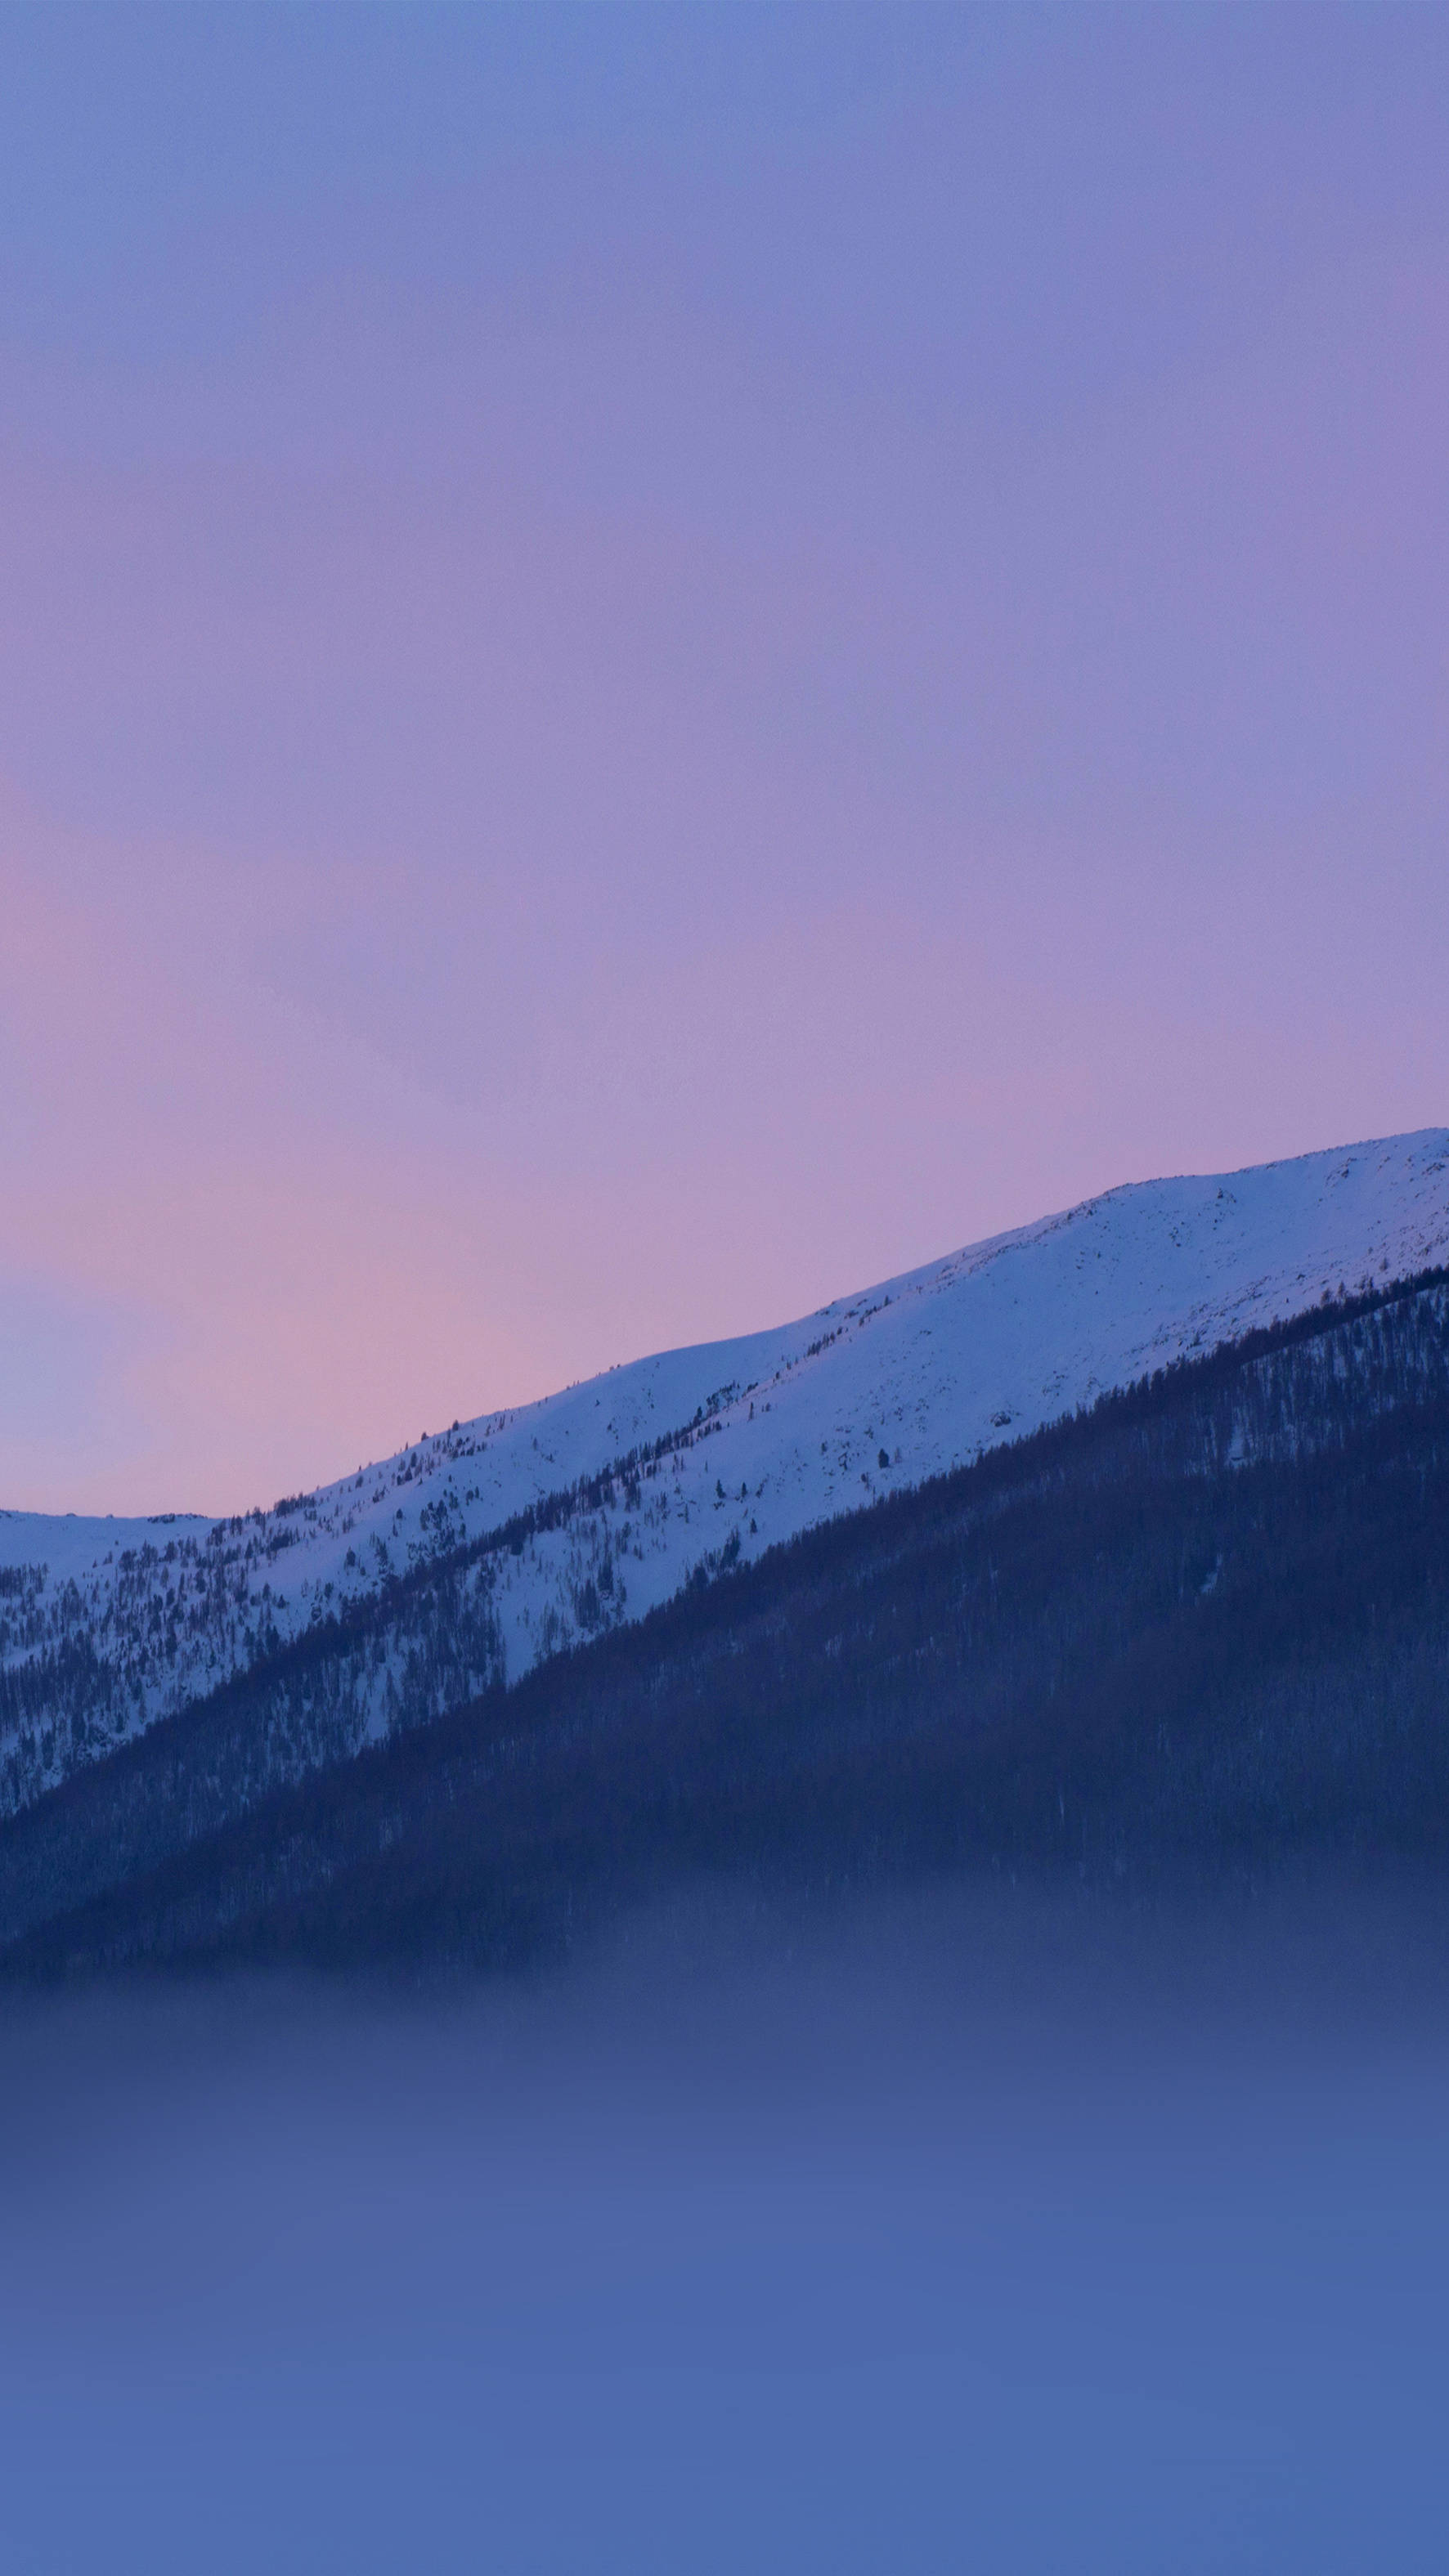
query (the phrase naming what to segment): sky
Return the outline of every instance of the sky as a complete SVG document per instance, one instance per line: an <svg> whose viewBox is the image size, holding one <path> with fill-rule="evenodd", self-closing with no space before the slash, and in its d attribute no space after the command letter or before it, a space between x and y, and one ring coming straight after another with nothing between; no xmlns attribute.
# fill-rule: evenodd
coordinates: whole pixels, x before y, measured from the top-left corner
<svg viewBox="0 0 1449 2576"><path fill-rule="evenodd" d="M656 1347L755 1329L1122 1180L1257 1161L1448 1119L1449 11L1429 7L611 6L0 5L0 1504L59 1510L240 1509Z"/></svg>

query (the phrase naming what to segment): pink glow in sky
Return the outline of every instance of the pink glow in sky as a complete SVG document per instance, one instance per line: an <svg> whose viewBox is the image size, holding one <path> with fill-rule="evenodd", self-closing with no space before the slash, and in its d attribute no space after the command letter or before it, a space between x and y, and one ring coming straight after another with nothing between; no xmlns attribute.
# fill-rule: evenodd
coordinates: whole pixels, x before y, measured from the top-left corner
<svg viewBox="0 0 1449 2576"><path fill-rule="evenodd" d="M1449 13L1424 9L997 10L127 7L0 13L0 1502L59 1509L239 1508L658 1345L750 1329L1122 1179L1257 1160L1449 1118L1449 484Z"/></svg>

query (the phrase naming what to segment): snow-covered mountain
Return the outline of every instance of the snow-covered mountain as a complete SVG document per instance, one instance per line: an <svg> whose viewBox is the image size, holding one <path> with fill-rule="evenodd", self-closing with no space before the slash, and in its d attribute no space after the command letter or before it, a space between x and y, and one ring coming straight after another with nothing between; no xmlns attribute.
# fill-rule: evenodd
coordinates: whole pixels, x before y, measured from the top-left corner
<svg viewBox="0 0 1449 2576"><path fill-rule="evenodd" d="M1449 1130L1439 1129L1233 1173L1129 1185L855 1295L780 1329L642 1359L535 1404L466 1422L319 1492L229 1519L164 1514L139 1521L0 1513L0 1672L4 1685L0 1804L13 1809L65 1774L415 1570L447 1559L463 1566L485 1643L446 1687L455 1693L521 1674L543 1656L642 1613L678 1591L821 1520L965 1462L1175 1358L1317 1305L1324 1296L1449 1263ZM367 1679L359 1734L381 1734L397 1716L395 1681L382 1651Z"/></svg>

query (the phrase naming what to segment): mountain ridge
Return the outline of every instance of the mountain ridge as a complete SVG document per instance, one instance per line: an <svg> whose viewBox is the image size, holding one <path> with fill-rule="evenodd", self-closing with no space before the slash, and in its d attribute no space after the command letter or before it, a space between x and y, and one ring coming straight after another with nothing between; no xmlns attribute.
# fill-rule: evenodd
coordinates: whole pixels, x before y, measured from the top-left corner
<svg viewBox="0 0 1449 2576"><path fill-rule="evenodd" d="M960 1469L838 1517L501 1686L358 1748L336 1730L350 1656L413 1602L439 1641L457 1606L426 1571L400 1582L396 1600L299 1639L263 1670L153 1728L0 1826L0 1974L49 1976L209 1958L502 1965L575 1943L608 1915L698 1876L846 1891L883 1874L1059 1867L1103 1885L1246 1876L1311 1859L1389 1867L1449 1851L1449 1268L1316 1308L1164 1368Z"/></svg>
<svg viewBox="0 0 1449 2576"><path fill-rule="evenodd" d="M763 1332L650 1356L520 1408L482 1415L346 1479L247 1515L112 1521L0 1514L0 1805L10 1810L353 1606L377 1599L399 1575L453 1562L494 1535L468 1575L469 1657L438 1688L460 1696L524 1674L557 1650L634 1620L685 1587L855 1506L921 1484L1161 1366L1380 1279L1423 1271L1449 1256L1449 1129L1432 1129L1234 1172L1125 1185ZM400 1719L399 1666L385 1654L357 1681L348 1722L358 1742L381 1740Z"/></svg>

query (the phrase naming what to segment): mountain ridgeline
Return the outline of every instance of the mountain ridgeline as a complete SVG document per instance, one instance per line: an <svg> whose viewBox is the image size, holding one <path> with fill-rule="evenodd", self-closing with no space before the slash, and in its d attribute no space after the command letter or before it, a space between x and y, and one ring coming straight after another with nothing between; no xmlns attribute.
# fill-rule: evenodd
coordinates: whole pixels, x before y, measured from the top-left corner
<svg viewBox="0 0 1449 2576"><path fill-rule="evenodd" d="M1296 1853L1435 1859L1449 1854L1449 1273L1439 1269L1313 1311L1165 1369L970 1465L817 1526L749 1563L707 1565L678 1599L503 1684L478 1549L465 1547L312 1627L202 1702L80 1770L0 1829L0 1934L14 1975L186 1961L508 1963L557 1950L618 1910L705 1873L821 1889L939 1870L1047 1868L1114 1884L1261 1871ZM396 1703L388 1740L357 1751L357 1699L383 1667Z"/></svg>
<svg viewBox="0 0 1449 2576"><path fill-rule="evenodd" d="M1320 1305L1449 1263L1449 1129L1438 1128L1232 1173L1130 1184L759 1333L650 1355L521 1407L462 1420L328 1486L217 1519L172 1511L134 1520L0 1510L0 1816L16 1813L168 1720L222 1707L258 1713L240 1758L257 1794L438 1716L672 1600L853 1508L909 1492L1163 1367Z"/></svg>

